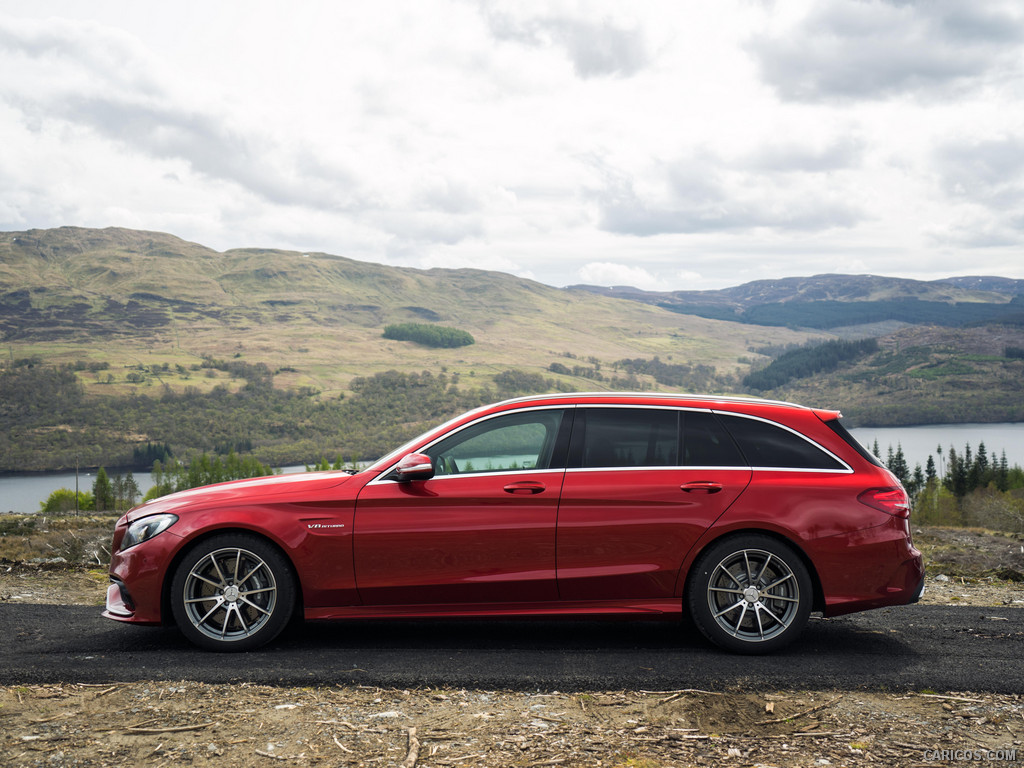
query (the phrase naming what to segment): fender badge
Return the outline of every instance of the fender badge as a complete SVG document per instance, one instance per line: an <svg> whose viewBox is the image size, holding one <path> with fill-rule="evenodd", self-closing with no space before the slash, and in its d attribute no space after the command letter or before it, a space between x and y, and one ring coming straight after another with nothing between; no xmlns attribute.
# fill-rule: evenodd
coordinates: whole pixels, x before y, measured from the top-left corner
<svg viewBox="0 0 1024 768"><path fill-rule="evenodd" d="M326 529L338 529L346 527L344 524L331 524L311 523L306 525L308 528L313 530Z"/></svg>

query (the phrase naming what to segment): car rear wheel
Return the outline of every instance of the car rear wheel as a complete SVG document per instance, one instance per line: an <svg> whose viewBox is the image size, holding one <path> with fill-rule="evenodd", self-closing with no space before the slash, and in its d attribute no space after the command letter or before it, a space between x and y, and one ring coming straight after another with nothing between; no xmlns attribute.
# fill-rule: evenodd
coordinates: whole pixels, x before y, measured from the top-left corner
<svg viewBox="0 0 1024 768"><path fill-rule="evenodd" d="M295 581L286 559L268 542L255 536L243 534L222 534L203 541L188 553L178 566L171 587L171 606L178 627L189 640L204 648L221 651L241 651L253 649L273 640L287 625L294 611Z"/></svg>
<svg viewBox="0 0 1024 768"><path fill-rule="evenodd" d="M699 557L691 572L687 594L690 611L695 624L706 637L717 645L735 652L753 654L773 652L789 644L801 633L809 617L813 596L811 579L803 560L792 547L772 537L759 534L744 534L727 538L713 545Z"/></svg>

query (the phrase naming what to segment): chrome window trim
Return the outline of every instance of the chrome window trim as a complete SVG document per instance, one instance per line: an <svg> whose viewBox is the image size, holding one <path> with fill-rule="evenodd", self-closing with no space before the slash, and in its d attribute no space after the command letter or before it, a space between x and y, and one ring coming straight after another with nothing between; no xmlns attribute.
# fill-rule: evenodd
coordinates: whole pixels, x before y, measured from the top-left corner
<svg viewBox="0 0 1024 768"><path fill-rule="evenodd" d="M709 472L718 471L771 472L809 473L840 474L851 474L855 471L851 468L829 469L823 469L779 467L766 467L743 465L738 466L732 465L680 465L666 466L661 465L657 466L625 467L585 467L569 468L564 471L568 473L589 472L661 471L670 471L674 472L689 471Z"/></svg>
<svg viewBox="0 0 1024 768"><path fill-rule="evenodd" d="M595 467L569 468L567 472L588 471L670 470L677 471L681 469L701 471L730 470L766 471L841 474L853 474L855 470L850 465L828 449L798 431L778 422L763 417L732 411L688 405L663 404L579 403L574 407L581 408L603 408L651 410L656 409L737 416L762 422L780 428L793 434L820 450L840 464L841 468L832 469L801 467L764 467L748 465L720 465L706 466L684 465L641 467ZM724 401L731 402L760 404L764 403L790 405L776 401L749 400L741 398L718 398ZM792 406L804 410L810 410L801 406Z"/></svg>
<svg viewBox="0 0 1024 768"><path fill-rule="evenodd" d="M418 453L428 450L439 442L455 435L468 428L501 416L547 410L565 410L579 408L666 410L724 415L755 420L784 430L798 437L824 453L840 464L841 468L782 467L741 465L713 466L684 465L637 467L584 467L497 471L434 476L432 480L443 480L469 477L524 476L532 474L558 472L568 473L591 472L660 471L733 471L807 473L847 475L855 471L849 464L825 447L796 430L776 421L762 417L735 411L686 405L633 403L571 403L567 402L508 409L492 413L467 422L453 431L447 432L414 450ZM413 451L410 444L408 448L366 485L388 484L400 481L385 479L394 469L405 454ZM720 398L728 402L761 403L765 401Z"/></svg>

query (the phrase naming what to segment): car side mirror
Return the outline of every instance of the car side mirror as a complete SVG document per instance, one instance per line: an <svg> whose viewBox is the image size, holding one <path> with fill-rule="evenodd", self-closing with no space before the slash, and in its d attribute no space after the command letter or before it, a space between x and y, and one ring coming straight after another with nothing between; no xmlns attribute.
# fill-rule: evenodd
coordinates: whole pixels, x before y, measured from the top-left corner
<svg viewBox="0 0 1024 768"><path fill-rule="evenodd" d="M395 473L399 481L405 482L415 480L427 480L433 477L435 473L434 465L431 458L424 454L413 453L407 455L400 460L395 469Z"/></svg>

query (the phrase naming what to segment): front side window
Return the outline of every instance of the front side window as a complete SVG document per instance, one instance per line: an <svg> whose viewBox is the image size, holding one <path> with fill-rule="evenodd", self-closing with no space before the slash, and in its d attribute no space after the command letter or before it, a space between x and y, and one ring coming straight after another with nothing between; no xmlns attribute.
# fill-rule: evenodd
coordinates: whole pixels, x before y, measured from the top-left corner
<svg viewBox="0 0 1024 768"><path fill-rule="evenodd" d="M564 412L560 410L539 410L504 415L476 423L441 441L424 451L434 462L436 476L473 473L519 471L551 468L560 462L553 461Z"/></svg>

